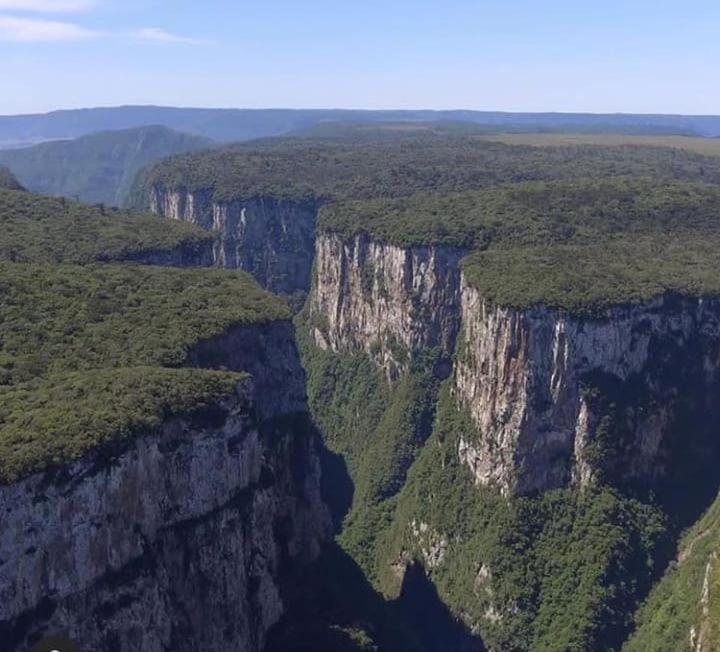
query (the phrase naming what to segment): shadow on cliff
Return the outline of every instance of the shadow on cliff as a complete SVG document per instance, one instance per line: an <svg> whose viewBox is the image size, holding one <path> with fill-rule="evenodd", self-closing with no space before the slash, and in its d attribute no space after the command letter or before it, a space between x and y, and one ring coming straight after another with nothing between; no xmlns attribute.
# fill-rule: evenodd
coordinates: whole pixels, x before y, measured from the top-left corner
<svg viewBox="0 0 720 652"><path fill-rule="evenodd" d="M466 626L455 618L449 609L443 602L421 565L413 564L406 569L400 594L393 604L401 613L406 624L411 627L415 635L420 640L424 652L485 652L486 648L478 636L473 635Z"/></svg>
<svg viewBox="0 0 720 652"><path fill-rule="evenodd" d="M330 451L324 444L320 443L320 449L319 453L321 468L321 493L323 500L330 510L334 529L336 533L340 530L344 518L351 508L354 495L354 484L349 474L345 460L342 455ZM322 439L318 432L318 441L322 443Z"/></svg>
<svg viewBox="0 0 720 652"><path fill-rule="evenodd" d="M484 644L455 619L419 566L412 566L407 569L399 597L389 601L376 592L356 563L337 544L331 543L315 563L286 580L282 590L286 613L278 624L270 630L265 652L485 652Z"/></svg>

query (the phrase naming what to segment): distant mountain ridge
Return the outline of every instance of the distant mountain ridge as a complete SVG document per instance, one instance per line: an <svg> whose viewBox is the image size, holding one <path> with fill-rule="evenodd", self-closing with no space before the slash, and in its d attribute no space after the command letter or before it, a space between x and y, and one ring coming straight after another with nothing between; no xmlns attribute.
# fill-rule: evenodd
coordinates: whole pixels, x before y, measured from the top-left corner
<svg viewBox="0 0 720 652"><path fill-rule="evenodd" d="M123 204L137 172L149 164L170 155L208 148L213 145L213 141L204 137L175 131L163 126L149 126L132 129L100 132L70 140L65 140L43 143L25 148L0 151L0 164L6 165L24 186L31 190L42 194L75 198L88 203L100 203L119 206Z"/></svg>
<svg viewBox="0 0 720 652"><path fill-rule="evenodd" d="M603 130L628 133L664 133L720 136L720 116L691 116L654 114L524 113L461 110L379 110L307 109L221 109L142 106L122 106L118 107L64 110L41 114L0 116L0 143L37 142L43 140L74 138L98 131L135 128L147 125L159 125L227 142L279 135L310 127L324 121L363 122L411 121L443 121L468 122L501 128L506 127L530 130Z"/></svg>

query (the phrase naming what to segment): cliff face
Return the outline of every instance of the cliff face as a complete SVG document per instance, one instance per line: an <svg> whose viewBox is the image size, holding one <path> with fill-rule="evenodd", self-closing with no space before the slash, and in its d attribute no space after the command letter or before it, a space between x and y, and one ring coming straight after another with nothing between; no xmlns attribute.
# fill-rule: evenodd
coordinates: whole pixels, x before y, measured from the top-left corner
<svg viewBox="0 0 720 652"><path fill-rule="evenodd" d="M436 347L440 352L445 376L453 356L453 391L459 407L468 411L478 431L462 440L457 454L470 468L478 484L498 487L506 494L527 494L565 486L585 486L600 478L620 482L651 482L663 478L674 460L674 450L690 430L700 443L720 421L714 398L720 388L720 300L681 298L668 295L642 305L616 307L591 320L541 306L519 309L489 307L481 293L460 276L461 249L436 246L403 247L376 242L363 235L345 240L334 234L320 234L316 244L315 271L308 307L312 338L318 347L338 352L364 351L370 355L392 380L408 372L413 356Z"/></svg>
<svg viewBox="0 0 720 652"><path fill-rule="evenodd" d="M236 394L196 415L170 419L157 431L144 433L114 450L96 451L74 464L40 473L0 489L3 528L0 532L0 630L4 649L21 650L45 632L66 631L89 649L118 649L130 651L221 649L261 650L267 630L284 612L279 587L285 563L305 563L315 558L329 531L329 519L320 497L318 444L307 422L302 369L297 358L290 323L278 323L234 329L221 338L203 344L190 354L188 364L250 369L258 376L240 385ZM287 389L284 400L278 400L281 385Z"/></svg>
<svg viewBox="0 0 720 652"><path fill-rule="evenodd" d="M463 335L459 344L455 375L455 391L459 404L468 410L478 430L476 438L461 442L459 453L479 484L499 486L505 493L530 493L573 484L585 486L600 475L621 481L652 481L664 476L673 460L672 450L686 437L703 438L717 422L718 369L720 362L720 304L717 300L685 299L666 296L640 306L614 308L598 320L585 320L542 307L519 310L489 307L476 289L465 286L462 292Z"/></svg>
<svg viewBox="0 0 720 652"><path fill-rule="evenodd" d="M460 322L459 302L460 294L459 260L463 254L462 250L452 247L430 246L402 247L376 242L361 234L348 242L331 233L318 236L316 245L315 274L309 305L314 340L320 348L342 351L362 350L370 354L384 369L390 378L395 378L407 369L414 353L438 347L442 358L448 360L452 354Z"/></svg>
<svg viewBox="0 0 720 652"><path fill-rule="evenodd" d="M150 207L153 212L172 219L188 221L216 234L213 256L214 263L222 267L243 269L252 274L263 287L272 291L286 293L306 291L310 286L317 206L312 200L302 202L265 197L256 197L228 202L215 202L208 191L191 192L169 191L156 187L150 191Z"/></svg>

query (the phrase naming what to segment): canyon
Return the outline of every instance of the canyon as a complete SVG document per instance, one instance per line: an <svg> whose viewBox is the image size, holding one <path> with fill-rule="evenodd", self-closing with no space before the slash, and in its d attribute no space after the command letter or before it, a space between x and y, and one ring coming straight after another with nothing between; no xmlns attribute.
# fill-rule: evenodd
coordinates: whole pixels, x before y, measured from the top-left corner
<svg viewBox="0 0 720 652"><path fill-rule="evenodd" d="M264 266L238 256L230 263L216 252L214 264L245 268L272 290L308 293L297 324L309 336L303 354L307 364L320 354L338 360L371 359L391 397L431 359L429 373L444 389L454 411L465 416L468 425L448 453L476 488L478 504L491 504L495 493L505 501L532 500L559 490L575 501L610 487L621 496L652 490L662 495L676 493L689 472L700 486L682 507L662 505L670 522L696 517L710 504L718 488L710 469L720 453L717 442L720 353L720 305L714 294L690 296L672 290L640 302L617 303L588 315L550 305L506 306L488 299L469 279L462 264L468 248L439 244L401 244L364 233L349 235L325 227L315 230L317 206L296 205L302 230L302 262L291 256L289 260L301 282L291 286L273 285ZM496 595L496 571L479 544L471 563L479 569L474 592L482 594L480 614L463 613L463 601L450 597L443 573L467 554L457 535L403 504L412 504L404 485L436 436L427 425L399 436L402 447L411 446L379 490L381 501L401 501L391 520L390 538L402 532L403 545L390 555L378 549L360 554L361 565L389 597L394 595L407 570L421 568L475 635L495 651L528 645L506 636L519 610L517 602L505 602ZM269 199L235 200L228 206L205 197L197 209L197 195L167 195L155 188L152 209L169 218L189 220L215 232L218 243L231 242L235 252L251 246L274 254L287 248L281 226L293 210L277 201L270 222L272 229L243 241L245 222L268 220ZM365 443L337 444L337 435L325 432L331 449L350 456L350 474L358 483L372 468L374 435ZM360 483L342 542L376 523L359 501L374 501ZM591 647L592 635L618 646L628 633L628 622L617 620L583 640ZM434 415L439 400L436 385L422 399ZM646 588L637 588L627 596L634 609ZM310 400L319 421L327 404ZM368 380L361 375L343 381L361 386ZM231 214L243 216L240 221L208 217ZM663 556L659 553L656 574L667 561ZM272 278L282 277L287 271L282 264ZM338 400L348 389L335 384Z"/></svg>

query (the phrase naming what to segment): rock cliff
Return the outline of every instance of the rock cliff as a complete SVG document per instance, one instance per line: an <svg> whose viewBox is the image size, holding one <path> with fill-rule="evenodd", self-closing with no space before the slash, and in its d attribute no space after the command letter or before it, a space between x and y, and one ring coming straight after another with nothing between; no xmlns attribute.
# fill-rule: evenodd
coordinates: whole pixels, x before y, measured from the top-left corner
<svg viewBox="0 0 720 652"><path fill-rule="evenodd" d="M284 609L279 586L285 566L314 560L329 531L328 517L320 497L319 445L307 420L303 374L294 345L292 326L287 321L232 329L223 336L200 344L189 354L188 365L250 370L255 376L239 385L236 393L198 414L176 417L112 450L94 450L76 463L38 473L0 489L3 528L0 532L0 632L5 650L23 650L43 633L63 631L82 643L83 649L136 651L185 650L262 650L267 630L279 619Z"/></svg>
<svg viewBox="0 0 720 652"><path fill-rule="evenodd" d="M457 247L439 246L404 247L373 241L363 234L345 242L334 234L321 234L316 242L315 274L309 302L310 319L316 344L322 348L337 351L366 351L384 368L389 378L396 378L408 368L414 354L434 348L438 349L443 359L448 361L452 355L460 322L460 277L459 262L464 252Z"/></svg>
<svg viewBox="0 0 720 652"><path fill-rule="evenodd" d="M297 291L306 292L310 286L317 206L314 200L299 201L265 197L255 197L227 202L215 201L209 191L168 191L155 186L150 193L150 209L155 213L172 219L188 221L216 234L213 256L215 264L222 267L243 269L252 274L263 287L272 291L290 294Z"/></svg>
<svg viewBox="0 0 720 652"><path fill-rule="evenodd" d="M542 306L517 309L491 306L460 272L461 248L443 246L400 246L374 241L363 234L347 240L325 232L316 241L315 274L307 306L313 342L322 349L340 352L366 351L393 381L408 371L414 356L435 348L447 363L453 358L453 391L459 407L468 410L478 431L461 442L458 455L471 469L478 484L498 486L505 494L527 494L565 486L585 486L600 477L621 482L652 482L664 476L683 430L693 429L699 442L719 423L714 398L720 388L720 300L683 297L668 294L639 305L618 306L589 318ZM441 376L449 375L449 366L443 365Z"/></svg>
<svg viewBox="0 0 720 652"><path fill-rule="evenodd" d="M586 485L601 476L603 480L651 482L663 478L673 460L673 450L690 437L710 443L718 415L715 400L720 389L720 302L715 299L683 298L666 295L643 305L614 307L596 318L581 318L541 306L521 310L489 306L477 290L464 284L462 295L462 335L459 343L454 380L457 402L468 410L477 429L476 437L462 440L459 452L479 484L499 486L504 492L524 494L571 485Z"/></svg>

